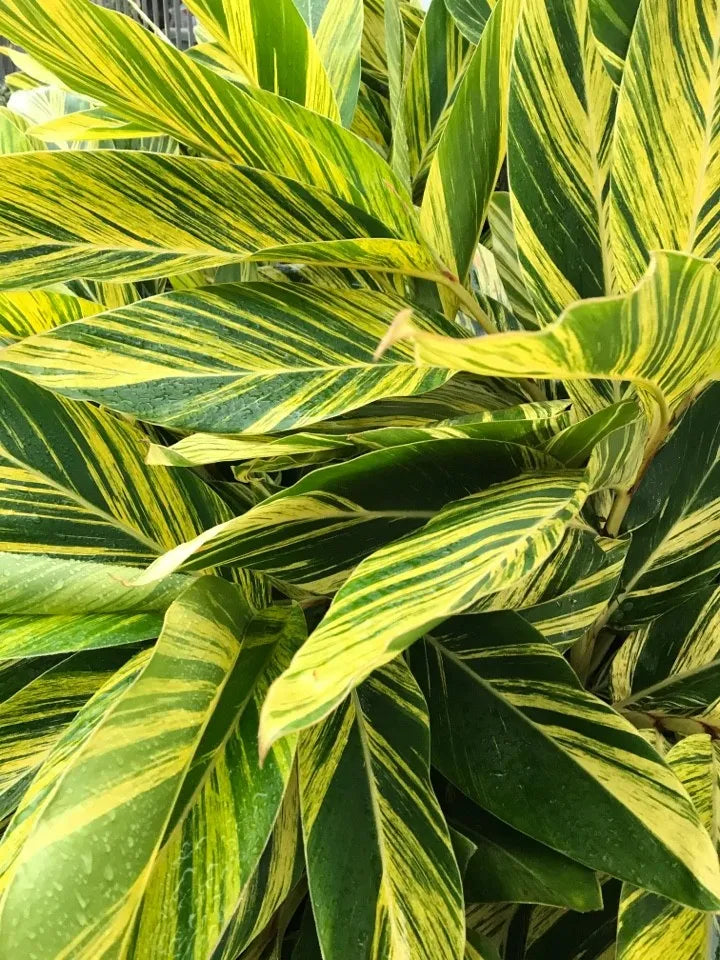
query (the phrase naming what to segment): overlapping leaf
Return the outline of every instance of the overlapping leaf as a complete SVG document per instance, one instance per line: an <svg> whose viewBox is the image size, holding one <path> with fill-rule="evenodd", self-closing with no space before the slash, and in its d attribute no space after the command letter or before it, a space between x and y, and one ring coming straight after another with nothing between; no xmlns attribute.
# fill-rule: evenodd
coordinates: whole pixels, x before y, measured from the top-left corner
<svg viewBox="0 0 720 960"><path fill-rule="evenodd" d="M461 280L465 279L474 254L506 149L506 101L512 43L520 4L519 0L500 0L458 86L457 92L430 168L420 213L420 225L444 262ZM468 157L474 157L473 163L468 166Z"/></svg>
<svg viewBox="0 0 720 960"><path fill-rule="evenodd" d="M50 557L140 567L158 553L219 520L226 519L230 513L217 496L196 477L163 468L148 468L143 462L145 446L139 430L90 405L81 405L56 398L28 382L5 372L0 377L3 416L0 428L0 546L6 553L43 555L45 565ZM53 585L38 589L38 601ZM11 577L11 568L3 563L3 573Z"/></svg>
<svg viewBox="0 0 720 960"><path fill-rule="evenodd" d="M649 745L615 711L583 689L565 659L515 614L502 613L452 619L411 651L411 663L429 702L434 761L444 775L480 804L521 831L579 861L701 909L716 909L719 874L716 853L686 792ZM567 816L573 817L573 830L567 830Z"/></svg>
<svg viewBox="0 0 720 960"><path fill-rule="evenodd" d="M265 634L244 646L241 639L252 621L250 610L236 586L208 578L197 583L169 611L158 644L139 677L117 700L67 762L62 777L53 784L34 814L32 831L11 869L0 906L0 942L5 950L58 956L70 947L78 957L96 957L99 949L126 952L132 925L144 894L142 913L153 910L154 869L166 868L179 828L193 812L198 817L196 838L209 831L217 826L226 844L232 834L221 826L220 812L236 809L222 802L214 820L204 802L196 809L191 802L205 784L231 742L226 739L253 695L253 684L273 648L275 636ZM74 885L53 899L52 909L45 903L33 931L13 920L34 896L43 896L33 879L37 857L42 858L44 877L55 876L61 885L71 860L76 864ZM289 742L275 756L263 776L280 779L279 804L291 764L292 749ZM121 837L126 856L107 864L101 876L92 869L93 858L102 858L113 836ZM218 911L212 910L197 919L212 930ZM66 828L58 836L57 817L61 815ZM266 838L261 837L255 854L258 859ZM216 785L231 789L226 780L219 776ZM83 896L82 910L77 909L77 895Z"/></svg>
<svg viewBox="0 0 720 960"><path fill-rule="evenodd" d="M148 583L179 570L195 570L237 562L315 591L333 590L358 561L382 545L418 529L450 501L549 462L526 447L501 442L464 439L433 441L423 440L369 453L348 463L319 469L243 514L211 529L159 558L140 579Z"/></svg>
<svg viewBox="0 0 720 960"><path fill-rule="evenodd" d="M132 956L138 960L161 955L168 958L185 957L189 944L197 956L212 957L232 926L238 926L237 913L247 911L264 849L272 833L289 782L293 776L294 741L289 740L260 766L257 754L257 731L259 711L269 684L282 670L305 633L301 611L291 607L272 607L253 617L235 635L244 646L205 730L182 785L153 866L139 914ZM218 875L218 851L222 851L222 875ZM262 670L253 688L259 666Z"/></svg>
<svg viewBox="0 0 720 960"><path fill-rule="evenodd" d="M590 18L594 34L607 69L615 83L620 84L631 35L641 0L589 0Z"/></svg>
<svg viewBox="0 0 720 960"><path fill-rule="evenodd" d="M334 119L340 118L337 100L311 32L293 0L189 0L188 6L208 31L235 59L242 73L249 81Z"/></svg>
<svg viewBox="0 0 720 960"><path fill-rule="evenodd" d="M419 960L454 960L460 953L465 936L460 879L444 819L429 780L429 731L425 705L417 684L401 658L372 675L327 720L302 737L299 750L302 808L309 886L323 956L330 960L352 956L369 960L397 960L410 956Z"/></svg>
<svg viewBox="0 0 720 960"><path fill-rule="evenodd" d="M329 290L294 284L247 283L234 286L218 285L159 296L97 316L89 322L66 325L45 337L33 337L2 353L0 364L54 391L76 399L91 400L150 421L175 427L225 433L258 433L292 429L336 416L379 398L425 392L442 384L450 375L444 370L416 367L410 346L401 344L374 364L373 353L389 323L405 304L399 298L367 291ZM423 314L425 328L439 332L451 329L438 315Z"/></svg>
<svg viewBox="0 0 720 960"><path fill-rule="evenodd" d="M463 797L457 795L450 804L449 819L475 847L464 874L463 883L466 901L472 903L488 902L539 903L553 904L580 911L597 910L602 904L600 888L594 872L520 833Z"/></svg>
<svg viewBox="0 0 720 960"><path fill-rule="evenodd" d="M555 320L569 304L583 297L595 297L613 292L609 247L607 206L614 88L603 66L590 29L587 0L563 0L549 5L545 0L526 0L522 9L514 51L510 91L508 160L515 233L522 266L540 320L544 325Z"/></svg>
<svg viewBox="0 0 720 960"><path fill-rule="evenodd" d="M623 889L619 907L617 950L617 960L665 960L669 957L710 957L715 950L718 932L716 918L711 914L690 910L656 895L632 887L626 884ZM687 737L668 752L666 761L688 791L704 826L716 842L717 800L717 778L714 766L712 742L707 735Z"/></svg>
<svg viewBox="0 0 720 960"><path fill-rule="evenodd" d="M374 269L432 270L432 260L411 242L393 239L392 231L357 208L314 188L258 171L201 159L136 152L61 152L12 155L0 159L0 174L6 184L0 207L0 286L6 289L42 285L80 276L96 279L131 279L148 278L240 261L263 251L261 259L368 265ZM183 205L167 203L165 195L149 187L161 181L170 195L183 195ZM88 193L94 198L90 207L78 205L77 198Z"/></svg>
<svg viewBox="0 0 720 960"><path fill-rule="evenodd" d="M622 528L633 535L620 585L614 622L627 626L641 624L657 616L711 581L720 565L720 485L718 411L720 407L720 385L714 384L702 393L685 415L651 464L632 500Z"/></svg>
<svg viewBox="0 0 720 960"><path fill-rule="evenodd" d="M436 623L532 573L559 545L568 522L578 514L589 491L583 472L561 474L538 474L496 484L479 494L455 502L441 511L420 531L382 548L361 563L337 594L324 620L294 657L290 667L272 687L263 709L260 736L263 749L283 735L307 726L327 715L352 689L378 667L392 659ZM422 589L431 576L433 590Z"/></svg>
<svg viewBox="0 0 720 960"><path fill-rule="evenodd" d="M629 290L642 277L650 252L660 249L685 251L718 263L720 256L720 166L717 161L720 133L720 11L717 0L706 0L678 5L672 0L641 2L628 52L618 104L614 139L611 202L611 239L620 290Z"/></svg>
<svg viewBox="0 0 720 960"><path fill-rule="evenodd" d="M115 614L13 616L9 615L0 615L0 660L7 661L53 655L70 652L130 645L157 637L162 623L162 616L158 613L143 613L131 614L119 613Z"/></svg>
<svg viewBox="0 0 720 960"><path fill-rule="evenodd" d="M591 300L569 307L558 321L539 332L516 332L458 340L415 331L407 323L398 325L398 336L408 336L415 340L418 362L489 375L564 379L568 382L584 378L604 378L635 383L651 419L656 415L655 402L667 413L678 406L688 394L720 373L720 275L713 264L677 253L655 253L649 271L634 291L626 296Z"/></svg>
<svg viewBox="0 0 720 960"><path fill-rule="evenodd" d="M73 321L98 313L103 308L97 303L67 294L44 290L0 292L0 347L13 342Z"/></svg>

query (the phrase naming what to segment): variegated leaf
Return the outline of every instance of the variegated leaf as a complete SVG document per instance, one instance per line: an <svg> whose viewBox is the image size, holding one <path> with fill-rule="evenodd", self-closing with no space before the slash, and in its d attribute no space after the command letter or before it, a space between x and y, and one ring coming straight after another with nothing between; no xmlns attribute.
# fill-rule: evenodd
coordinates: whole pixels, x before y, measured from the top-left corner
<svg viewBox="0 0 720 960"><path fill-rule="evenodd" d="M200 570L219 565L239 564L318 592L332 591L356 564L374 550L419 528L449 502L527 470L548 466L550 461L528 448L502 442L464 439L416 442L366 454L349 463L320 468L241 515L208 530L160 558L142 575L141 582L151 582L179 570ZM423 477L422 485L417 484L418 475Z"/></svg>
<svg viewBox="0 0 720 960"><path fill-rule="evenodd" d="M487 26L460 82L430 168L420 213L420 225L442 260L461 281L465 280L472 261L506 149L507 125L506 104L512 44L521 0L499 0ZM468 165L468 157L474 157L473 163Z"/></svg>
<svg viewBox="0 0 720 960"><path fill-rule="evenodd" d="M100 312L102 308L100 304L64 293L43 290L0 292L0 347L53 328Z"/></svg>
<svg viewBox="0 0 720 960"><path fill-rule="evenodd" d="M444 818L433 792L429 776L429 728L424 700L407 666L400 657L369 677L330 717L301 738L299 756L302 809L309 887L323 955L327 960L339 960L351 956L360 960L455 960L461 953L465 930L460 879Z"/></svg>
<svg viewBox="0 0 720 960"><path fill-rule="evenodd" d="M671 957L680 960L700 960L711 957L716 951L718 933L717 918L711 914L691 910L669 900L625 884L623 888L619 907L617 951L617 960L666 960ZM718 786L714 765L712 742L708 736L698 735L685 738L667 753L667 763L687 789L706 830L716 840L717 827Z"/></svg>
<svg viewBox="0 0 720 960"><path fill-rule="evenodd" d="M293 0L188 0L187 6L212 36L236 61L242 75L251 82L336 120L340 118L337 100L312 34Z"/></svg>
<svg viewBox="0 0 720 960"><path fill-rule="evenodd" d="M397 337L409 337L415 341L417 362L480 374L574 381L585 378L604 378L634 382L651 420L656 419L658 406L666 420L689 394L720 374L720 273L711 263L677 253L655 253L649 271L631 295L591 300L569 307L555 323L538 332L512 332L463 340L442 338L432 334L414 331L408 321L398 322Z"/></svg>
<svg viewBox="0 0 720 960"><path fill-rule="evenodd" d="M260 735L263 750L279 738L314 723L328 714L358 683L452 613L461 612L488 595L532 573L558 547L568 523L578 514L589 491L583 472L559 474L538 474L496 484L481 493L450 504L417 532L378 550L359 565L337 594L324 619L293 659L289 668L272 687L262 711ZM421 588L430 576L433 590Z"/></svg>
<svg viewBox="0 0 720 960"><path fill-rule="evenodd" d="M698 0L678 5L674 0L645 0L640 5L631 41L619 96L614 140L611 200L611 240L619 288L629 291L644 273L650 252L660 249L679 250L720 263L720 165L717 160L720 143L720 8L719 0Z"/></svg>
<svg viewBox="0 0 720 960"><path fill-rule="evenodd" d="M132 614L116 613L112 614L66 615L0 615L0 661L10 661L87 650L94 650L128 645L156 638L159 634L163 617L158 613L142 613ZM0 558L0 563L4 566L5 555Z"/></svg>
<svg viewBox="0 0 720 960"><path fill-rule="evenodd" d="M564 658L516 615L507 612L452 619L411 651L411 663L429 702L434 761L442 773L471 798L519 830L589 866L626 879L700 909L717 909L720 873L714 848L685 790L656 753L621 716L582 687ZM573 829L566 829L570 815Z"/></svg>
<svg viewBox="0 0 720 960"><path fill-rule="evenodd" d="M0 907L0 943L5 951L56 957L69 950L79 959L110 950L126 956L138 910L152 910L155 871L165 867L179 826L192 812L198 816L196 836L207 838L211 827L221 827L206 814L207 804L188 804L198 790L199 801L207 775L230 745L220 727L232 728L253 696L253 684L272 649L275 636L264 634L242 643L253 617L237 587L208 577L194 585L169 610L158 644L137 679L125 690L68 760L61 778L52 784L34 813L32 833L9 870ZM281 752L276 751L264 777L280 776L279 804L291 765L292 745L289 741ZM13 920L35 898L44 905L32 930ZM109 858L102 873L92 868L94 858L103 859L114 850L123 850L123 856ZM60 892L70 862L75 862L73 885ZM215 909L202 917L211 930L217 915ZM42 882L37 882L36 857L43 861ZM260 831L260 845L254 845L258 859L265 841ZM61 817L66 828L58 835L57 817ZM221 828L224 843L229 842L230 832ZM78 895L84 903L78 912ZM218 710L225 723L218 724Z"/></svg>
<svg viewBox="0 0 720 960"><path fill-rule="evenodd" d="M624 627L638 625L654 618L712 581L720 567L720 430L718 416L720 409L720 384L715 384L705 390L685 414L649 467L632 499L621 528L621 532L633 534L615 605L613 622Z"/></svg>
<svg viewBox="0 0 720 960"><path fill-rule="evenodd" d="M379 398L425 392L442 384L450 376L446 371L415 366L411 346L401 344L375 363L372 356L378 341L405 303L399 298L368 291L318 289L308 285L249 283L234 285L219 285L161 295L28 339L2 352L1 365L51 390L76 399L90 400L145 420L187 430L204 430L216 433L259 433L293 429L337 416ZM428 330L447 331L451 328L439 315L423 314L421 322Z"/></svg>

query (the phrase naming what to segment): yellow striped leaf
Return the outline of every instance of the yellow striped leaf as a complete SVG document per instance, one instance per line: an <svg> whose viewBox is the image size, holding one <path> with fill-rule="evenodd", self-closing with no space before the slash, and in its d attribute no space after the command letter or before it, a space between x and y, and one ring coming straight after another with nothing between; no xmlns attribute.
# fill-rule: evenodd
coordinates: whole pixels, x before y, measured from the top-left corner
<svg viewBox="0 0 720 960"><path fill-rule="evenodd" d="M622 571L629 544L628 540L612 540L594 535L584 530L569 529L557 550L544 565L529 577L522 580L513 587L483 601L478 608L485 610L515 609L550 642L561 649L568 647L584 635L607 608L614 593Z"/></svg>
<svg viewBox="0 0 720 960"><path fill-rule="evenodd" d="M6 553L24 554L114 565L141 566L166 548L231 515L218 496L198 479L188 473L148 467L143 462L147 443L139 429L95 407L62 400L5 371L0 377L0 394L3 417L0 426L0 549ZM38 601L53 590L53 584L39 588ZM115 595L131 595L126 586L115 588ZM56 612L83 612L79 609Z"/></svg>
<svg viewBox="0 0 720 960"><path fill-rule="evenodd" d="M419 528L449 502L527 470L546 468L553 462L533 450L518 445L488 440L456 439L430 442L426 439L372 452L348 463L317 469L293 485L270 497L242 515L207 530L159 558L139 579L145 583L161 579L178 570L198 570L235 563L317 592L332 592L362 558L385 544ZM481 459L482 475L477 470Z"/></svg>
<svg viewBox="0 0 720 960"><path fill-rule="evenodd" d="M270 683L281 673L304 636L305 624L299 607L271 607L252 618L236 636L245 645L204 733L180 791L153 866L139 913L132 954L134 960L185 957L189 949L198 957L211 957L222 943L239 909L243 909L266 845L269 840L290 780L294 778L295 743L290 740L259 766L257 751L257 731L260 708ZM218 851L222 851L222 877L218 876ZM253 688L258 665L266 664Z"/></svg>
<svg viewBox="0 0 720 960"><path fill-rule="evenodd" d="M158 637L163 617L158 613L120 614L72 615L0 615L0 660L14 660L86 650L94 650L118 646L123 646Z"/></svg>
<svg viewBox="0 0 720 960"><path fill-rule="evenodd" d="M589 490L583 472L559 474L541 474L498 483L480 493L448 505L419 531L378 550L360 564L337 594L325 618L295 656L289 668L272 687L262 711L260 737L263 751L279 738L314 723L328 714L352 689L378 667L388 662L434 625L533 572L559 545L566 527L581 509ZM432 591L420 588L431 577Z"/></svg>
<svg viewBox="0 0 720 960"><path fill-rule="evenodd" d="M109 651L99 655L94 651L60 658L39 656L22 663L5 663L0 671L0 815L3 820L14 810L32 778L65 728L85 702L130 658L133 649Z"/></svg>
<svg viewBox="0 0 720 960"><path fill-rule="evenodd" d="M377 363L372 358L378 341L405 303L400 298L366 291L320 289L300 284L249 283L215 286L163 295L96 316L90 322L67 325L46 336L35 336L3 351L0 365L52 390L76 399L89 400L152 422L189 430L204 430L219 433L258 433L292 429L333 417L382 397L421 393L440 385L450 376L446 371L415 366L411 345L400 344ZM422 325L430 330L446 332L452 328L438 315L422 314Z"/></svg>
<svg viewBox="0 0 720 960"><path fill-rule="evenodd" d="M220 436L213 434L193 434L178 441L168 448L152 443L145 462L170 466L193 466L226 461L251 460L250 466L243 467L243 473L262 469L271 472L286 462L296 463L317 462L321 459L341 459L369 449L378 449L431 439L489 439L532 446L541 445L561 430L568 418L567 405L561 401L525 404L496 411L487 411L437 422L427 426L390 426L344 433L296 433L283 436Z"/></svg>
<svg viewBox="0 0 720 960"><path fill-rule="evenodd" d="M712 582L720 568L720 469L718 463L720 448L720 385L714 384L703 392L686 413L650 465L633 497L621 527L621 532L632 534L632 539L615 604L613 622L626 628L644 623L676 605L681 600Z"/></svg>
<svg viewBox="0 0 720 960"><path fill-rule="evenodd" d="M358 960L457 960L464 940L464 919L460 878L445 821L431 785L429 774L429 727L424 699L406 664L399 658L371 675L328 719L301 737L299 752L301 804L309 887L323 958L339 960L352 956Z"/></svg>
<svg viewBox="0 0 720 960"><path fill-rule="evenodd" d="M417 185L424 180L448 118L452 104L472 51L472 46L461 33L447 9L445 0L433 0L429 7L414 49L403 91L403 107L408 145L410 175Z"/></svg>
<svg viewBox="0 0 720 960"><path fill-rule="evenodd" d="M396 226L391 213L404 210L404 223L408 222L408 205L402 195L403 188L373 148L328 119L269 92L237 85L202 66L130 19L85 0L1 0L0 5L0 31L55 71L73 90L99 100L124 119L148 125L148 129L167 134L213 157L243 163L325 188L346 199L352 183L360 203L364 196L380 216Z"/></svg>
<svg viewBox="0 0 720 960"><path fill-rule="evenodd" d="M610 679L612 699L616 701L629 699L632 693L641 691L665 680L688 673L709 665L720 655L720 588L709 587L700 591L637 630L624 642L612 662Z"/></svg>
<svg viewBox="0 0 720 960"><path fill-rule="evenodd" d="M134 682L150 658L151 652L147 650L135 655L116 671L111 676L79 711L54 744L44 762L22 796L18 807L0 843L0 894L4 892L12 875L12 869L34 829L45 802L60 780L67 764L85 744L95 729L101 724L117 702Z"/></svg>
<svg viewBox="0 0 720 960"><path fill-rule="evenodd" d="M202 784L218 748L226 745L216 725L217 711L237 717L252 698L253 684L273 645L268 636L241 643L251 621L250 609L237 588L223 581L207 578L194 585L169 609L158 644L139 677L119 698L66 765L63 775L45 795L31 832L12 867L0 906L0 942L4 951L58 957L71 951L79 960L111 952L127 956L134 921L146 893L142 911L153 909L153 868L161 870L189 801ZM13 920L35 897L43 906L32 931ZM64 879L70 863L75 863L73 888L61 895L54 884ZM101 873L91 867L94 857L105 859L106 867ZM37 881L37 857L43 861L42 882ZM291 762L276 765L277 752L269 770L290 767ZM58 833L58 816L65 827ZM78 893L84 900L78 911Z"/></svg>
<svg viewBox="0 0 720 960"><path fill-rule="evenodd" d="M263 252L259 259L366 265L373 269L433 272L433 259L411 242L394 239L391 230L359 209L320 190L258 171L202 159L123 151L71 152L60 151L0 157L0 175L6 185L0 206L0 288L43 286L77 276L103 280L151 278L239 261ZM181 204L170 204L148 184L160 183L183 199ZM77 201L91 193L92 206ZM345 245L327 242L358 237Z"/></svg>
<svg viewBox="0 0 720 960"><path fill-rule="evenodd" d="M62 293L44 290L16 291L0 293L0 347L79 319L91 316L101 311L101 305L92 301Z"/></svg>
<svg viewBox="0 0 720 960"><path fill-rule="evenodd" d="M163 612L189 583L186 576L172 576L164 580L143 586L136 584L137 568L116 563L101 562L91 559L60 558L38 553L12 553L3 551L0 557L2 576L0 580L0 614L17 616L97 614Z"/></svg>
<svg viewBox="0 0 720 960"><path fill-rule="evenodd" d="M353 119L359 90L361 67L360 57L363 23L363 0L294 0L313 36L320 58L323 63L336 98L343 124L348 127Z"/></svg>
<svg viewBox="0 0 720 960"><path fill-rule="evenodd" d="M312 35L293 0L188 0L187 6L218 43L236 60L241 72L249 81L334 119L339 119L340 115L333 88Z"/></svg>
<svg viewBox="0 0 720 960"><path fill-rule="evenodd" d="M619 85L621 80L628 48L638 10L640 5L640 0L589 0L590 17L593 31L607 70L615 83Z"/></svg>
<svg viewBox="0 0 720 960"><path fill-rule="evenodd" d="M671 957L675 960L701 960L715 953L718 933L717 921L714 915L687 909L679 904L625 884L621 895L618 923L617 960L666 960ZM684 739L669 751L666 758L668 764L686 788L708 833L715 838L718 802L712 743L708 736L698 735Z"/></svg>
<svg viewBox="0 0 720 960"><path fill-rule="evenodd" d="M407 322L398 324L398 335L414 338L418 362L481 374L549 379L558 378L570 382L580 378L604 378L635 383L650 419L656 418L657 403L666 418L690 393L720 373L720 276L713 264L677 253L655 253L649 271L633 292L621 297L591 300L569 307L555 323L538 332L515 332L458 340L412 330Z"/></svg>
<svg viewBox="0 0 720 960"><path fill-rule="evenodd" d="M300 882L303 870L302 841L299 828L299 804L297 776L293 775L290 779L271 835L255 872L246 887L240 902L223 938L209 956L209 960L238 960L238 952L247 949L247 960L269 960L262 952L255 952L256 944L264 945L262 934L277 914L292 897ZM246 956L244 951L240 956L245 960Z"/></svg>
<svg viewBox="0 0 720 960"><path fill-rule="evenodd" d="M716 910L720 891L720 870L715 849L685 789L649 744L617 712L583 688L565 659L515 614L505 612L455 618L438 628L411 652L411 663L429 703L433 761L442 774L473 800L510 825L587 866L617 876L699 909ZM546 816L551 805L555 815Z"/></svg>
<svg viewBox="0 0 720 960"><path fill-rule="evenodd" d="M487 22L496 4L496 0L445 0L448 10L456 21L460 29L470 42L476 43L480 38Z"/></svg>
<svg viewBox="0 0 720 960"><path fill-rule="evenodd" d="M430 168L420 213L420 225L439 256L460 280L465 279L474 254L506 149L506 102L510 59L520 0L499 0L461 81ZM468 157L475 157L473 164L468 165Z"/></svg>
<svg viewBox="0 0 720 960"><path fill-rule="evenodd" d="M510 193L497 191L493 194L488 210L488 220L491 232L491 249L503 287L513 314L525 328L534 329L539 325L534 306L526 285L519 259L513 221Z"/></svg>
<svg viewBox="0 0 720 960"><path fill-rule="evenodd" d="M545 0L526 0L522 9L514 51L510 91L508 161L515 232L522 268L541 324L551 323L575 300L613 293L613 278L608 235L608 193L614 88L600 57L589 25L588 0L560 0L549 5Z"/></svg>
<svg viewBox="0 0 720 960"><path fill-rule="evenodd" d="M680 250L719 263L720 254L720 166L717 162L720 132L720 6L717 0L702 0L678 5L674 0L641 3L632 36L618 103L613 152L611 236L620 290L628 290L640 279L646 267L649 252L660 249Z"/></svg>
<svg viewBox="0 0 720 960"><path fill-rule="evenodd" d="M22 117L4 106L0 106L0 155L6 155L29 152L44 149L44 145L38 140L27 132L27 126Z"/></svg>

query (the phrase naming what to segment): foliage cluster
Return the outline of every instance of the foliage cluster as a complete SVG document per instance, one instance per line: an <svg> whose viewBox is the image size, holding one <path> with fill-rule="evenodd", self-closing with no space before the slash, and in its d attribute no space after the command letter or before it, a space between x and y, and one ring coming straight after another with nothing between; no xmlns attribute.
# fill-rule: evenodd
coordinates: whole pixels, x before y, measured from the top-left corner
<svg viewBox="0 0 720 960"><path fill-rule="evenodd" d="M0 33L17 46L10 103L0 113L0 958L38 960L699 960L715 951L720 872L716 850L720 722L720 224L720 0L433 0L426 13L410 0L186 0L199 22L196 46L180 53L158 31L84 0L0 0Z"/></svg>

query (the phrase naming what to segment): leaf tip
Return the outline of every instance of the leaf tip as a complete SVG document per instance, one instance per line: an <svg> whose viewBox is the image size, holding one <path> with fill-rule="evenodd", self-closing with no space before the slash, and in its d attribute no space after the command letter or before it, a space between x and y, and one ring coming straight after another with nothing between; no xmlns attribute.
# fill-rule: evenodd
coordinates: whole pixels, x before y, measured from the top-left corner
<svg viewBox="0 0 720 960"><path fill-rule="evenodd" d="M398 312L378 346L373 355L373 360L377 362L393 344L400 340L411 338L415 328L411 321L413 313L413 309L409 307Z"/></svg>

